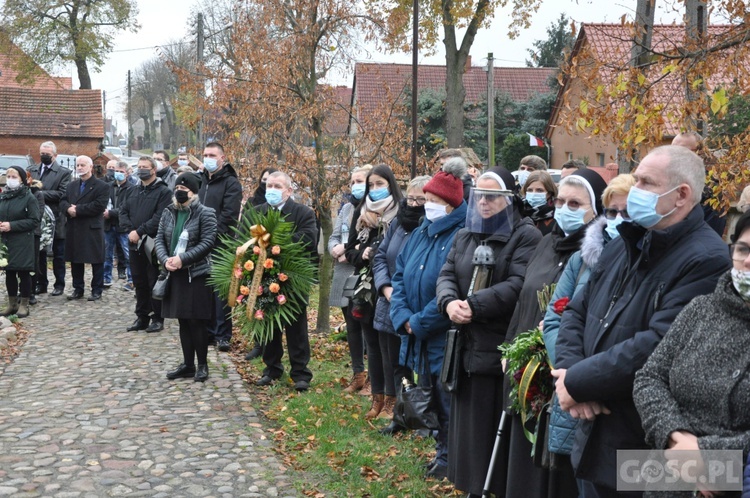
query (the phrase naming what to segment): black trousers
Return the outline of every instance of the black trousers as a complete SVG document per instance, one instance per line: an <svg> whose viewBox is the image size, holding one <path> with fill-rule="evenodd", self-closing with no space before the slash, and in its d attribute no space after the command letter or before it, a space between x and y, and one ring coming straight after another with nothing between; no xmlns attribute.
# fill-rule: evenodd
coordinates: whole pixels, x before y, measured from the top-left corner
<svg viewBox="0 0 750 498"><path fill-rule="evenodd" d="M57 289L64 289L65 285L65 262L64 258L65 246L65 238L53 238L53 273L55 277L54 288ZM44 289L47 285L46 280L46 270L45 273L45 282ZM46 268L46 260L45 264L44 268Z"/></svg>
<svg viewBox="0 0 750 498"><path fill-rule="evenodd" d="M17 271L13 270L6 270L6 287L9 297L17 297L19 292L19 279L20 281L20 298L29 298L32 291L32 278L29 271L25 270L21 270Z"/></svg>
<svg viewBox="0 0 750 498"><path fill-rule="evenodd" d="M293 381L305 381L310 382L313 376L312 372L307 368L310 358L310 347L308 334L307 313L306 306L297 317L295 321L285 329L287 341L287 346L291 368L290 375ZM264 346L263 359L266 366L262 374L277 380L283 374L284 368L281 360L283 356L282 331L276 330L271 341Z"/></svg>
<svg viewBox="0 0 750 498"><path fill-rule="evenodd" d="M183 360L185 365L194 367L196 355L198 365L207 365L207 360L208 342L207 321L195 319L178 319L180 340L183 353Z"/></svg>
<svg viewBox="0 0 750 498"><path fill-rule="evenodd" d="M136 303L135 312L137 317L147 322L151 314L153 321L162 321L161 310L161 301L151 299L151 292L158 276L158 269L155 265L151 264L142 250L137 250L135 244L131 244L129 250L130 265L136 297Z"/></svg>
<svg viewBox="0 0 750 498"><path fill-rule="evenodd" d="M92 294L101 294L103 290L103 263L97 263L95 264L91 264L92 270L91 288ZM83 292L85 288L84 275L85 263L71 263L71 272L73 287L76 290Z"/></svg>
<svg viewBox="0 0 750 498"><path fill-rule="evenodd" d="M221 299L218 294L219 293L214 292L214 319L208 324L208 334L210 339L212 338L218 341L230 341L232 336L232 321L231 314L232 308L228 307L225 299Z"/></svg>

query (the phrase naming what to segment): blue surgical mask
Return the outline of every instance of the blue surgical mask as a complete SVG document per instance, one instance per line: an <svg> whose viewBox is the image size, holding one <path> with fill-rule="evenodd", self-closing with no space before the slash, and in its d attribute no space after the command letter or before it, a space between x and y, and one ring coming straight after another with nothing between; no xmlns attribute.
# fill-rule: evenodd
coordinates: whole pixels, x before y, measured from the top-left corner
<svg viewBox="0 0 750 498"><path fill-rule="evenodd" d="M366 186L364 183L358 183L360 184L355 184L351 186L351 193L353 197L357 200L361 200L364 195L365 190Z"/></svg>
<svg viewBox="0 0 750 498"><path fill-rule="evenodd" d="M390 195L389 191L387 187L382 188L369 191L369 196L372 201L378 201L384 199Z"/></svg>
<svg viewBox="0 0 750 498"><path fill-rule="evenodd" d="M517 177L518 185L521 187L525 184L530 174L531 173L527 170L519 170L518 173L518 179Z"/></svg>
<svg viewBox="0 0 750 498"><path fill-rule="evenodd" d="M525 198L528 203L531 207L536 208L541 206L547 203L547 193L528 192Z"/></svg>
<svg viewBox="0 0 750 498"><path fill-rule="evenodd" d="M267 188L265 195L265 199L269 205L274 206L281 204L282 200L282 191L278 189L271 188Z"/></svg>
<svg viewBox="0 0 750 498"><path fill-rule="evenodd" d="M610 239L614 239L620 236L617 228L625 219L619 214L618 214L615 219L607 219L607 225L605 230L610 237Z"/></svg>
<svg viewBox="0 0 750 498"><path fill-rule="evenodd" d="M177 164L178 162L178 166L182 167L183 166L187 166L189 163L189 161L185 159L178 159Z"/></svg>
<svg viewBox="0 0 750 498"><path fill-rule="evenodd" d="M565 205L555 210L554 218L560 227L565 233L567 235L573 233L585 225L585 216L588 209L580 209L573 211L566 205Z"/></svg>
<svg viewBox="0 0 750 498"><path fill-rule="evenodd" d="M656 209L659 198L670 193L678 188L679 186L673 188L662 194L658 194L637 188L634 185L629 192L627 200L627 211L632 221L641 226L648 229L656 225L664 218L672 214L676 209L676 207L664 215L659 214Z"/></svg>
<svg viewBox="0 0 750 498"><path fill-rule="evenodd" d="M125 181L126 177L125 178L125 173L115 171L114 174L114 178L117 182L121 182Z"/></svg>
<svg viewBox="0 0 750 498"><path fill-rule="evenodd" d="M203 164L205 169L210 173L212 173L218 169L218 163L217 159L208 157L204 157Z"/></svg>

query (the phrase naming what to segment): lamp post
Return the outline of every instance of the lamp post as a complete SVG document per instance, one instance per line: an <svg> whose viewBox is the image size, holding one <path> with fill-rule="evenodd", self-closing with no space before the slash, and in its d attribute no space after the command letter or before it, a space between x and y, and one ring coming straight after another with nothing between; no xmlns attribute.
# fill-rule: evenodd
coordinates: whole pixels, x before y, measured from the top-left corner
<svg viewBox="0 0 750 498"><path fill-rule="evenodd" d="M413 30L412 69L412 113L411 117L412 135L411 162L411 179L417 176L417 146L418 128L417 111L418 89L418 43L419 9L418 0L413 0Z"/></svg>

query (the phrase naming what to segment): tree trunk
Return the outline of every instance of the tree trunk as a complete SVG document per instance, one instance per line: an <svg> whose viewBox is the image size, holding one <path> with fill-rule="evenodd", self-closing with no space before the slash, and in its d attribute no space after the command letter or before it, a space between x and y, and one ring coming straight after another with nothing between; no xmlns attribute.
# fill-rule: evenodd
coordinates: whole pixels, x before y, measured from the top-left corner
<svg viewBox="0 0 750 498"><path fill-rule="evenodd" d="M86 59L82 57L75 57L75 63L79 79L80 85L80 89L91 89L92 85L88 67L87 64Z"/></svg>
<svg viewBox="0 0 750 498"><path fill-rule="evenodd" d="M446 25L444 43L446 51L446 129L447 147L456 148L463 146L464 136L464 105L466 93L463 83L463 77L467 55L456 47L455 27L451 25Z"/></svg>
<svg viewBox="0 0 750 498"><path fill-rule="evenodd" d="M319 270L319 298L316 330L317 334L328 334L330 330L330 313L329 300L333 266L332 259L326 250L333 228L331 213L330 197L325 192L327 185L327 171L322 152L323 128L321 119L315 116L312 121L312 130L315 143L315 150L317 170L316 188L312 189L316 195L315 204L321 224L324 253L320 259Z"/></svg>

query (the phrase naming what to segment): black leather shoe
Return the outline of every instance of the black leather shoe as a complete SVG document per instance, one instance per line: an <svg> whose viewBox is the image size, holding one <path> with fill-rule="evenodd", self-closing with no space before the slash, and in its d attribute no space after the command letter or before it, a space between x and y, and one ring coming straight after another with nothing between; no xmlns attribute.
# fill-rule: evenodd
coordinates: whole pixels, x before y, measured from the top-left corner
<svg viewBox="0 0 750 498"><path fill-rule="evenodd" d="M387 436L392 436L398 433L406 430L406 428L398 424L392 420L389 425L379 430L379 434Z"/></svg>
<svg viewBox="0 0 750 498"><path fill-rule="evenodd" d="M425 474L425 478L430 478L440 480L447 478L447 465L444 465L437 463L429 469Z"/></svg>
<svg viewBox="0 0 750 498"><path fill-rule="evenodd" d="M36 295L32 294L31 294L29 299L29 303L30 305L34 305L38 303L37 302Z"/></svg>
<svg viewBox="0 0 750 498"><path fill-rule="evenodd" d="M80 290L74 290L71 294L67 296L68 301L69 300L75 300L83 298L84 292ZM54 291L51 295L55 295Z"/></svg>
<svg viewBox="0 0 750 498"><path fill-rule="evenodd" d="M127 327L126 331L133 331L146 330L148 327L148 320L144 320L140 318L139 318L135 320L131 326Z"/></svg>
<svg viewBox="0 0 750 498"><path fill-rule="evenodd" d="M269 386L273 384L275 380L275 379L272 378L268 376L264 375L254 383L259 386Z"/></svg>
<svg viewBox="0 0 750 498"><path fill-rule="evenodd" d="M163 330L163 322L161 321L152 321L150 325L145 329L147 333L153 333L158 332Z"/></svg>
<svg viewBox="0 0 750 498"><path fill-rule="evenodd" d="M296 381L294 385L295 390L299 392L304 392L308 390L310 386L309 382L308 381L300 380L301 381Z"/></svg>
<svg viewBox="0 0 750 498"><path fill-rule="evenodd" d="M225 352L231 351L230 350L230 345L229 341L223 340L219 340L217 343L217 347L218 351Z"/></svg>
<svg viewBox="0 0 750 498"><path fill-rule="evenodd" d="M199 364L196 373L195 371L194 381L197 382L205 382L208 378L209 374L208 372L208 368L206 364L201 365Z"/></svg>
<svg viewBox="0 0 750 498"><path fill-rule="evenodd" d="M90 301L96 301L101 299L101 293L92 293L88 298L87 300Z"/></svg>
<svg viewBox="0 0 750 498"><path fill-rule="evenodd" d="M167 379L172 380L179 378L188 378L192 377L196 374L196 370L195 366L188 366L182 362L175 370L171 371L166 374Z"/></svg>
<svg viewBox="0 0 750 498"><path fill-rule="evenodd" d="M58 288L54 288L54 290L49 294L52 296L59 296L63 294L64 289Z"/></svg>
<svg viewBox="0 0 750 498"><path fill-rule="evenodd" d="M47 293L47 288L42 287L40 286L36 286L34 289L34 294L38 295Z"/></svg>
<svg viewBox="0 0 750 498"><path fill-rule="evenodd" d="M262 356L263 352L263 347L258 345L254 345L256 346L245 356L245 360L249 361L253 360Z"/></svg>

